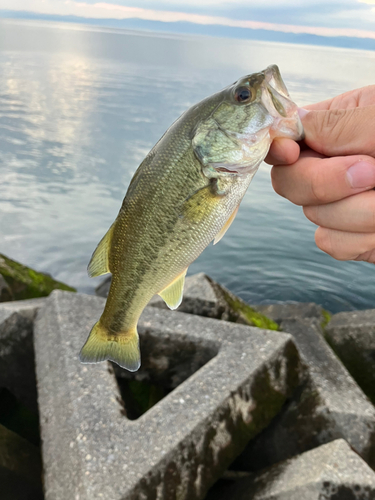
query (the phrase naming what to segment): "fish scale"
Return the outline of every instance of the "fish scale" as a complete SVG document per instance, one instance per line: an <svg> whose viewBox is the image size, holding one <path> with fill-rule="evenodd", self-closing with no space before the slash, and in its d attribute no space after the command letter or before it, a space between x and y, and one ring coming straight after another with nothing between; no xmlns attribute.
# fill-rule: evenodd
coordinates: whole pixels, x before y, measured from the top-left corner
<svg viewBox="0 0 375 500"><path fill-rule="evenodd" d="M117 218L94 252L88 268L91 277L112 272L112 281L104 311L100 319L94 326L80 354L81 362L92 363L108 359L133 372L140 367L139 341L136 326L141 313L154 294L159 293L170 308L176 308L181 303L185 275L188 267L212 240L219 241L233 220L239 205L257 169L267 153L273 138L280 136L300 139L303 131L297 112L297 107L290 99L277 67L271 66L262 72L247 76L189 109L170 127L150 152L134 174Z"/></svg>

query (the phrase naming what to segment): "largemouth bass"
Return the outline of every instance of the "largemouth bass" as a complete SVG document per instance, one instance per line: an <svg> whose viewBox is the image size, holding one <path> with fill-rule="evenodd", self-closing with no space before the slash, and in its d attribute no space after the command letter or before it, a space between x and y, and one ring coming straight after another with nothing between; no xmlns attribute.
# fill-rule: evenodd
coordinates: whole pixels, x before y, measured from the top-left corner
<svg viewBox="0 0 375 500"><path fill-rule="evenodd" d="M88 272L91 277L112 273L112 281L104 311L100 319L94 326L80 354L82 363L94 363L109 359L129 371L136 371L140 365L140 355L137 322L145 306L155 294L159 294L172 310L181 304L185 276L188 267L211 241L218 243L234 219L241 201L252 179L275 137L287 137L297 140L302 138L303 128L297 113L297 107L291 100L277 66L273 65L263 71L246 76L226 88L191 107L170 127L140 165L132 179L117 218L96 248L88 267Z"/></svg>

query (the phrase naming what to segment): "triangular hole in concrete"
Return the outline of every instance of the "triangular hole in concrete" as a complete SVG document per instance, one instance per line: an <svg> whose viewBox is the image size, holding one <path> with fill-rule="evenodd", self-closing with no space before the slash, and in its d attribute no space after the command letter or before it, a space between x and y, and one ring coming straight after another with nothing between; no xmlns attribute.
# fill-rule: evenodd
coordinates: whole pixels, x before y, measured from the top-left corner
<svg viewBox="0 0 375 500"><path fill-rule="evenodd" d="M142 361L141 367L137 372L132 373L119 367L119 366L111 362L121 395L124 408L124 416L131 420L135 420L145 413L174 389L210 360L218 354L217 346L213 345L209 347L189 338L182 339L159 337L154 330L140 332L140 341Z"/></svg>

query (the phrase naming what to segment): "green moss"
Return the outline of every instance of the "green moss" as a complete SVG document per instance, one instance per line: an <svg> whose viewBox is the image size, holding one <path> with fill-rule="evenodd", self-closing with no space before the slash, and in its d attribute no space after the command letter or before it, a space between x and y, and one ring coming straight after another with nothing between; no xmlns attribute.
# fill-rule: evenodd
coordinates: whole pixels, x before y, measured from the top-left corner
<svg viewBox="0 0 375 500"><path fill-rule="evenodd" d="M332 315L327 311L323 309L322 312L323 318L324 318L321 323L321 328L324 330L327 325L331 319Z"/></svg>
<svg viewBox="0 0 375 500"><path fill-rule="evenodd" d="M121 379L117 379L119 387L125 407L126 415L130 420L134 420L138 418L152 407L158 402L165 397L168 392L165 388L157 384L153 384L148 381L144 381Z"/></svg>
<svg viewBox="0 0 375 500"><path fill-rule="evenodd" d="M240 299L222 287L220 285L220 292L223 298L230 308L233 311L249 325L254 326L265 329L274 330L279 330L279 326L273 321L267 317L260 313L256 311L250 306Z"/></svg>
<svg viewBox="0 0 375 500"><path fill-rule="evenodd" d="M54 280L51 276L34 270L1 254L0 255L0 273L8 284L11 290L13 298L18 300L48 296L54 289L59 289L74 292L77 290L61 282Z"/></svg>
<svg viewBox="0 0 375 500"><path fill-rule="evenodd" d="M38 416L32 412L16 399L14 395L10 393L6 388L0 388L0 424L21 436L38 447L40 439L39 434L39 421Z"/></svg>

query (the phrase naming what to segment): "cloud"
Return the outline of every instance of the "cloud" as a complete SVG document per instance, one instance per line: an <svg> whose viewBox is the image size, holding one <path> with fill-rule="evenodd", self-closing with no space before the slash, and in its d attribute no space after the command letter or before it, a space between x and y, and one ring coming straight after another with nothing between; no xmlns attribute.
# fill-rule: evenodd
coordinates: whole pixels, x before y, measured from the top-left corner
<svg viewBox="0 0 375 500"><path fill-rule="evenodd" d="M342 28L325 26L311 26L240 19L236 19L226 16L168 10L158 10L151 8L134 7L106 2L97 2L93 3L69 0L34 0L32 11L43 14L62 15L70 15L94 19L129 19L134 18L172 23L177 22L188 22L201 25L217 25L240 28L257 29L287 33L300 34L309 34L328 37L350 37L375 39L375 31L353 28ZM19 10L30 11L30 0L0 0L0 7L14 11ZM211 0L203 0L203 2L211 2ZM196 0L190 0L191 4ZM272 0L266 0L270 4Z"/></svg>

